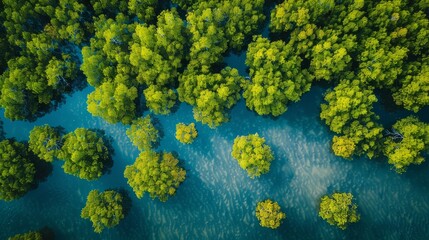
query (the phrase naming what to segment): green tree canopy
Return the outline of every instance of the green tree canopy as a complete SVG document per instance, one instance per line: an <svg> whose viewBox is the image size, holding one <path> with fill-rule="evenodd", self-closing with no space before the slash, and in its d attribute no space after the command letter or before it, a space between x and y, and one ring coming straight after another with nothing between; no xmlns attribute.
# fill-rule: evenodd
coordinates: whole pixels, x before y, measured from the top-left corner
<svg viewBox="0 0 429 240"><path fill-rule="evenodd" d="M267 200L259 202L258 203L256 209L256 216L258 219L261 226L269 228L274 229L278 228L283 220L286 218L286 214L282 212L280 207L278 203L273 201L269 199L267 199Z"/></svg>
<svg viewBox="0 0 429 240"><path fill-rule="evenodd" d="M248 175L252 178L257 177L261 175L269 172L271 162L274 158L273 154L269 146L265 144L265 139L261 137L257 133L244 136L239 136L235 138L234 143L232 149L232 157L236 159L239 163L240 167L247 171Z"/></svg>
<svg viewBox="0 0 429 240"><path fill-rule="evenodd" d="M312 79L307 70L301 68L302 59L296 55L290 45L286 45L283 41L279 41L271 42L266 38L260 36L256 36L250 45L247 52L246 65L250 67L250 81L245 81L243 97L245 98L247 107L255 111L260 115L266 115L270 114L274 116L279 116L287 110L287 104L291 101L298 101L303 93L309 91Z"/></svg>
<svg viewBox="0 0 429 240"><path fill-rule="evenodd" d="M194 118L212 128L216 127L229 120L227 111L240 99L240 84L244 79L239 75L238 70L227 67L220 72L222 73L210 74L196 74L190 71L186 71L179 79L179 88L177 89L180 101L188 103L194 107Z"/></svg>
<svg viewBox="0 0 429 240"><path fill-rule="evenodd" d="M133 189L137 197L138 198L142 198L145 192L149 193L152 199L157 198L164 203L169 197L174 195L178 187L185 179L186 175L186 171L178 165L179 161L170 153L158 153L151 151L144 151L139 155L134 164L127 166L124 172L124 176L128 179L128 183Z"/></svg>
<svg viewBox="0 0 429 240"><path fill-rule="evenodd" d="M360 217L357 211L357 204L353 203L353 195L350 193L335 193L331 195L333 196L326 195L321 198L319 213L320 218L321 217L331 225L334 225L338 227L343 230L347 228L350 223L354 223L359 221Z"/></svg>
<svg viewBox="0 0 429 240"><path fill-rule="evenodd" d="M124 213L125 215L123 204L123 196L119 192L112 190L107 190L103 192L99 192L98 190L91 190L88 195L86 203L84 207L81 212L81 217L85 219L89 219L93 224L94 232L98 233L102 232L104 228L112 228L119 224L121 220L125 217Z"/></svg>
<svg viewBox="0 0 429 240"><path fill-rule="evenodd" d="M110 155L108 149L105 144L102 137L95 132L84 128L77 128L74 132L70 132L64 136L64 143L58 158L64 160L65 162L62 167L64 172L78 177L82 179L91 180L95 180L101 177L106 166L110 159Z"/></svg>
<svg viewBox="0 0 429 240"><path fill-rule="evenodd" d="M177 124L176 125L176 139L182 143L187 144L191 144L198 135L198 133L195 127L195 123L191 123L187 125L183 123L179 123Z"/></svg>
<svg viewBox="0 0 429 240"><path fill-rule="evenodd" d="M100 86L97 87L93 92L88 95L87 102L87 109L93 116L97 116L101 117L109 123L114 123L121 122L124 124L130 124L135 117L136 113L136 106L135 102L138 96L137 89L136 87L130 87L128 88L125 84L121 83L116 84L109 81L110 82L105 82Z"/></svg>
<svg viewBox="0 0 429 240"><path fill-rule="evenodd" d="M4 140L0 142L0 200L10 201L21 197L29 191L34 184L36 171L34 163L30 161L25 145L13 140Z"/></svg>
<svg viewBox="0 0 429 240"><path fill-rule="evenodd" d="M379 148L383 128L375 122L379 117L372 111L373 107L372 104L378 100L373 92L372 88L367 88L358 80L342 80L333 90L328 92L325 96L327 103L321 105L322 110L320 114L320 118L325 121L332 131L343 136L335 139L333 147L334 151L338 156L349 157L353 154L359 155L364 153L370 158L378 154ZM339 146L346 144L348 148L340 150ZM352 153L349 151L356 150Z"/></svg>
<svg viewBox="0 0 429 240"><path fill-rule="evenodd" d="M183 61L185 57L185 49L187 44L185 26L175 9L163 11L158 17L158 21L157 26L137 25L131 46L130 63L137 68L137 81L142 84L146 84L147 88L144 92L146 100L146 104L155 114L168 114L173 106L177 98L175 93L171 88L177 81L177 77Z"/></svg>
<svg viewBox="0 0 429 240"><path fill-rule="evenodd" d="M150 151L159 140L159 132L156 128L153 123L150 115L145 116L147 117L137 119L132 122L131 127L127 129L126 133L129 138L133 144L135 146L141 151Z"/></svg>
<svg viewBox="0 0 429 240"><path fill-rule="evenodd" d="M42 126L36 126L30 131L29 140L29 149L41 159L51 163L55 158L57 158L61 150L62 144L63 144L61 135L58 129L51 127L48 125L44 125Z"/></svg>
<svg viewBox="0 0 429 240"><path fill-rule="evenodd" d="M395 169L398 173L402 173L406 171L408 166L412 164L420 164L424 162L424 158L421 154L429 150L429 124L424 123L414 116L410 116L399 120L392 126L392 130L387 132L384 144L384 154L387 156L389 164L392 164Z"/></svg>

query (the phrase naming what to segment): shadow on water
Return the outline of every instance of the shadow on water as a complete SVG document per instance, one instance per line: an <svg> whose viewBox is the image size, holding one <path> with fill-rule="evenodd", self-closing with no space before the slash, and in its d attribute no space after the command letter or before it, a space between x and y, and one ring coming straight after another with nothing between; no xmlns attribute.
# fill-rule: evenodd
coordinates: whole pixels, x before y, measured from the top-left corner
<svg viewBox="0 0 429 240"><path fill-rule="evenodd" d="M54 230L50 228L47 226L44 227L39 230L40 234L41 232L42 238L44 240L55 240L55 234Z"/></svg>
<svg viewBox="0 0 429 240"><path fill-rule="evenodd" d="M114 164L113 157L115 153L115 151L113 145L114 140L111 136L107 135L106 134L104 130L91 128L88 130L95 132L99 138L100 137L101 137L108 151L108 159L106 159L103 163L102 175L107 174L108 174L111 172L111 168L112 168Z"/></svg>
<svg viewBox="0 0 429 240"><path fill-rule="evenodd" d="M159 137L156 143L153 144L153 148L156 149L160 146L160 140L165 137L164 129L161 122L158 118L153 115L150 115L151 119L152 122L154 126L158 131Z"/></svg>

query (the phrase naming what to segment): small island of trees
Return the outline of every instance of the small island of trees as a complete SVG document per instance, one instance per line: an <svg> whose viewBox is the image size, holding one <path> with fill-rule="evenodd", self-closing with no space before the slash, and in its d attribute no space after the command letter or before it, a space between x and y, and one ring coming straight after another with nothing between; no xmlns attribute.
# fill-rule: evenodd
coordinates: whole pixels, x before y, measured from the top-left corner
<svg viewBox="0 0 429 240"><path fill-rule="evenodd" d="M125 213L123 205L123 196L119 192L112 190L108 190L101 192L97 190L93 190L89 192L85 206L81 212L81 217L85 219L89 219L93 224L94 232L98 233L102 232L104 228L110 228L114 227L119 224L121 220L125 217Z"/></svg>
<svg viewBox="0 0 429 240"><path fill-rule="evenodd" d="M193 123L189 123L191 124L187 125L183 123L180 123L176 124L176 139L182 143L187 144L191 144L195 139L198 135L198 133L195 127L195 124Z"/></svg>
<svg viewBox="0 0 429 240"><path fill-rule="evenodd" d="M280 207L278 203L273 201L269 199L267 199L267 200L259 202L258 203L256 209L256 216L258 219L261 226L269 228L274 229L278 228L283 220L286 218L286 214L282 212Z"/></svg>
<svg viewBox="0 0 429 240"><path fill-rule="evenodd" d="M335 193L330 196L328 195L322 197L321 199L319 211L319 216L325 220L330 224L338 227L343 230L347 228L349 224L357 222L360 220L360 216L357 211L357 205L353 201L353 195L350 193Z"/></svg>
<svg viewBox="0 0 429 240"><path fill-rule="evenodd" d="M258 177L262 174L268 173L270 168L271 162L274 158L273 154L269 146L265 144L265 139L261 137L257 133L244 136L240 136L235 138L233 146L231 155L237 160L241 168L247 171L250 178Z"/></svg>

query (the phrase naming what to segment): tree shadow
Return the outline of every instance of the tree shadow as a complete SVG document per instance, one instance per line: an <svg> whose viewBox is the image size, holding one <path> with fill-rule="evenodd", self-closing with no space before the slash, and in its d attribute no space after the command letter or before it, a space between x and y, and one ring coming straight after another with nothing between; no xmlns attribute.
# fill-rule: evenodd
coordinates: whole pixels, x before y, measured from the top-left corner
<svg viewBox="0 0 429 240"><path fill-rule="evenodd" d="M54 233L53 229L52 229L47 226L45 226L38 231L41 233L42 237L43 240L54 240L55 238L55 231Z"/></svg>
<svg viewBox="0 0 429 240"><path fill-rule="evenodd" d="M110 136L106 135L104 130L91 128L88 130L90 130L96 133L98 137L101 137L104 143L104 144L108 151L108 158L103 161L103 165L102 174L110 174L111 170L114 164L113 157L114 153L115 154L113 146L113 143L114 139Z"/></svg>
<svg viewBox="0 0 429 240"><path fill-rule="evenodd" d="M153 143L152 147L155 149L157 149L160 145L161 139L164 138L165 135L163 126L162 125L160 120L156 117L152 115L150 115L151 121L154 126L158 131L159 136L157 140L157 142Z"/></svg>
<svg viewBox="0 0 429 240"><path fill-rule="evenodd" d="M33 186L32 184L31 190L37 189L39 183L44 182L47 180L48 176L50 176L51 175L53 171L53 167L52 163L42 160L36 155L32 152L28 150L28 157L31 163L33 163L35 168L35 172ZM28 144L26 144L26 148L28 149Z"/></svg>

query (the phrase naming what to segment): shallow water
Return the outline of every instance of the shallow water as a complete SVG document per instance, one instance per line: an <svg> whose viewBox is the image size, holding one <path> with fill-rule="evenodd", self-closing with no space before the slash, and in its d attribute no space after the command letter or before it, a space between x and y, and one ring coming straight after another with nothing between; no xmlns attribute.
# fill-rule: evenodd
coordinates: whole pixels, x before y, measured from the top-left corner
<svg viewBox="0 0 429 240"><path fill-rule="evenodd" d="M139 151L132 146L125 133L126 127L120 124L110 125L99 118L92 117L86 110L86 95L93 90L89 87L67 98L66 103L57 110L33 122L12 122L3 118L6 137L14 137L18 140L27 141L29 132L35 125L49 124L53 126L62 125L68 132L80 127L101 129L113 139L114 155L114 165L110 173L93 182L85 181L64 173L61 168L62 162L55 161L52 175L35 190L31 191L22 198L11 202L0 202L0 240L14 234L47 226L54 230L59 239L284 239L429 239L429 183L428 164L410 168L406 174L398 175L382 160L357 159L349 161L334 156L330 151L330 140L332 135L324 124L319 120L320 104L325 88L315 87L298 103L292 104L284 115L276 119L258 116L246 108L242 99L231 111L231 121L214 130L196 123L200 135L192 145L183 145L174 139L175 124L179 122L192 123L192 107L182 103L175 113L168 116L157 116L165 133L158 150L178 152L183 167L187 170L187 179L179 188L176 195L164 203L152 199L146 194L141 200L137 199L123 176L125 165L132 164ZM115 228L106 230L100 235L93 233L90 221L79 218L89 190L124 187L130 194L133 206L129 215ZM245 135L258 132L272 148L275 156L270 172L257 179L250 179L232 158L230 154L233 141L237 135ZM331 226L318 217L318 201L322 195L333 191L353 192L359 207L362 220L343 231ZM288 216L278 230L265 229L259 226L254 212L257 202L269 198L278 202Z"/></svg>

